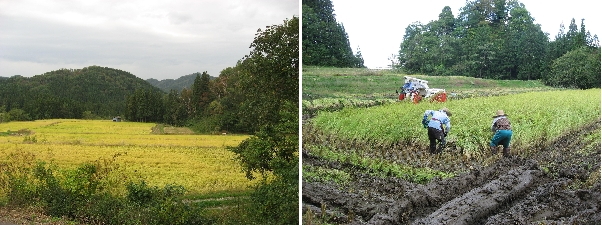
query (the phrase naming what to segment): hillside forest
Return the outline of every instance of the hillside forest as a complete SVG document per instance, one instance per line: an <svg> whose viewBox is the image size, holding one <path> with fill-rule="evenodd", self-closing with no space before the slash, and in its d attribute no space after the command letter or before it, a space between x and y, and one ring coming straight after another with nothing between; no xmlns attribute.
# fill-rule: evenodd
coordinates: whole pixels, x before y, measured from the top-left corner
<svg viewBox="0 0 602 225"><path fill-rule="evenodd" d="M390 58L392 67L408 74L421 74L441 76L464 76L480 78L508 80L541 80L547 85L561 87L586 89L600 86L600 45L598 36L587 31L585 20L577 21L573 18L567 28L562 23L557 34L548 34L543 32L524 4L516 0L471 0L462 7L458 15L453 15L451 7L444 7L436 19L427 23L417 22L407 25L397 56ZM341 67L340 62L350 56L339 56L338 50L350 50L349 46L338 47L345 43L337 38L324 39L324 37L347 37L343 27L335 19L333 6L331 0L303 0L303 65ZM352 63L342 67L356 67ZM314 60L315 55L320 55L320 60ZM326 27L339 27L340 29L326 29ZM329 60L334 57L339 60ZM358 48L357 54L361 54Z"/></svg>
<svg viewBox="0 0 602 225"><path fill-rule="evenodd" d="M16 76L0 79L0 122L60 118L93 119L110 119L119 115L128 121L155 122L178 126L189 126L203 133L233 132L240 133L251 133L258 130L259 125L278 118L272 115L286 110L297 111L298 66L291 66L298 62L298 56L290 46L294 37L289 34L281 40L268 38L285 29L290 29L299 18L287 21L287 25L267 30L257 36L253 46L256 55L250 54L242 59L234 66L223 69L217 78L211 76L206 72L194 73L166 83L151 79L146 81L128 72L107 67L91 66L80 69L61 69L30 77ZM274 59L259 58L260 52L282 56ZM276 41L284 42L288 45L267 46ZM192 86L185 87L186 80L194 80ZM284 99L292 99L294 103L283 103ZM296 115L288 115L287 120L296 119ZM162 90L150 84L158 85L165 84ZM265 67L272 67L269 69L260 69ZM265 90L275 90L269 93Z"/></svg>

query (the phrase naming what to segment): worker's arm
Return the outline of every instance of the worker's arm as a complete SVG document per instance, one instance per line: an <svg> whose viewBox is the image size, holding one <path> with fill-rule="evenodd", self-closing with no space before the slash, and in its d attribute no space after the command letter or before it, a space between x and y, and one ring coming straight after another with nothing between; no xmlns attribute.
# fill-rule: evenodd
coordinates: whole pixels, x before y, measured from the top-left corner
<svg viewBox="0 0 602 225"><path fill-rule="evenodd" d="M424 128L427 128L428 126L428 117L429 115L432 116L434 111L432 110L426 110L423 117L422 122Z"/></svg>
<svg viewBox="0 0 602 225"><path fill-rule="evenodd" d="M426 110L424 114L423 119L428 119L428 116L433 116L433 112L435 111L432 110Z"/></svg>
<svg viewBox="0 0 602 225"><path fill-rule="evenodd" d="M449 132L451 128L451 122L449 118L448 118L445 123L446 130L445 132L446 134L449 133Z"/></svg>
<svg viewBox="0 0 602 225"><path fill-rule="evenodd" d="M496 132L497 130L497 128L496 123L499 118L495 118L492 122L491 129L492 132Z"/></svg>

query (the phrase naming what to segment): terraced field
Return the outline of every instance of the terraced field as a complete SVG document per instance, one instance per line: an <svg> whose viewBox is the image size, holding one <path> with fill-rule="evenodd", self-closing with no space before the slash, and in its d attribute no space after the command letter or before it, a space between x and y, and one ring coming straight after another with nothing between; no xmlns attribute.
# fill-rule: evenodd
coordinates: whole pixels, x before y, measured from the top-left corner
<svg viewBox="0 0 602 225"><path fill-rule="evenodd" d="M375 106L343 107L333 110L318 110L305 117L303 128L303 148L302 153L303 171L302 194L304 224L600 224L600 90L559 90L543 87L527 87L519 82L494 88L484 84L496 82L484 80L475 83L474 90L462 88L463 93L486 93L464 98L451 99L445 103L424 103L415 104L393 101ZM452 127L447 146L442 154L429 155L426 133L419 122L425 109L438 109L446 106L453 112ZM515 135L512 142L512 155L509 159L488 152L490 118L497 109L504 109L511 119ZM373 74L350 74L337 77L344 86L346 80L365 79ZM311 79L336 79L333 75L316 73ZM380 80L394 79L386 74L381 74ZM454 84L442 82L446 89L454 88ZM363 85L358 85L352 92L361 92ZM306 106L320 98L307 99ZM486 94L489 89L497 93ZM375 90L374 82L369 89ZM330 95L325 91L322 96Z"/></svg>

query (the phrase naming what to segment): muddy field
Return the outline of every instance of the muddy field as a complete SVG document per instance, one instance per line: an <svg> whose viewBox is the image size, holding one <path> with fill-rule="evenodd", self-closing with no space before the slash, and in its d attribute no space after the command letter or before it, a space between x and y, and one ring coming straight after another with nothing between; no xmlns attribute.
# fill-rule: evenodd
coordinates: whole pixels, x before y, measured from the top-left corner
<svg viewBox="0 0 602 225"><path fill-rule="evenodd" d="M596 140L587 140L580 137L596 132L600 132L600 120L564 135L544 146L538 147L533 155L527 158L516 156L508 158L500 158L490 166L472 168L467 172L448 179L434 179L425 184L417 184L393 177L378 177L356 169L353 165L325 160L311 155L303 150L303 164L323 168L330 168L348 172L351 176L351 182L344 184L337 184L333 182L302 182L303 224L333 223L338 224L577 224L600 224L600 146L596 145L592 150L580 151L584 147Z"/></svg>

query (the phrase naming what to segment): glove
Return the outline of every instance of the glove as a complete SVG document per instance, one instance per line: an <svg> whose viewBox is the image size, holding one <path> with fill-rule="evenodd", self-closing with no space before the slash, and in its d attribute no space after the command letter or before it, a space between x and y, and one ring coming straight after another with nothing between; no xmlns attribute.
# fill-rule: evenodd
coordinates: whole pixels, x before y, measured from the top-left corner
<svg viewBox="0 0 602 225"><path fill-rule="evenodd" d="M428 127L428 121L425 117L422 121L423 127L426 128Z"/></svg>

